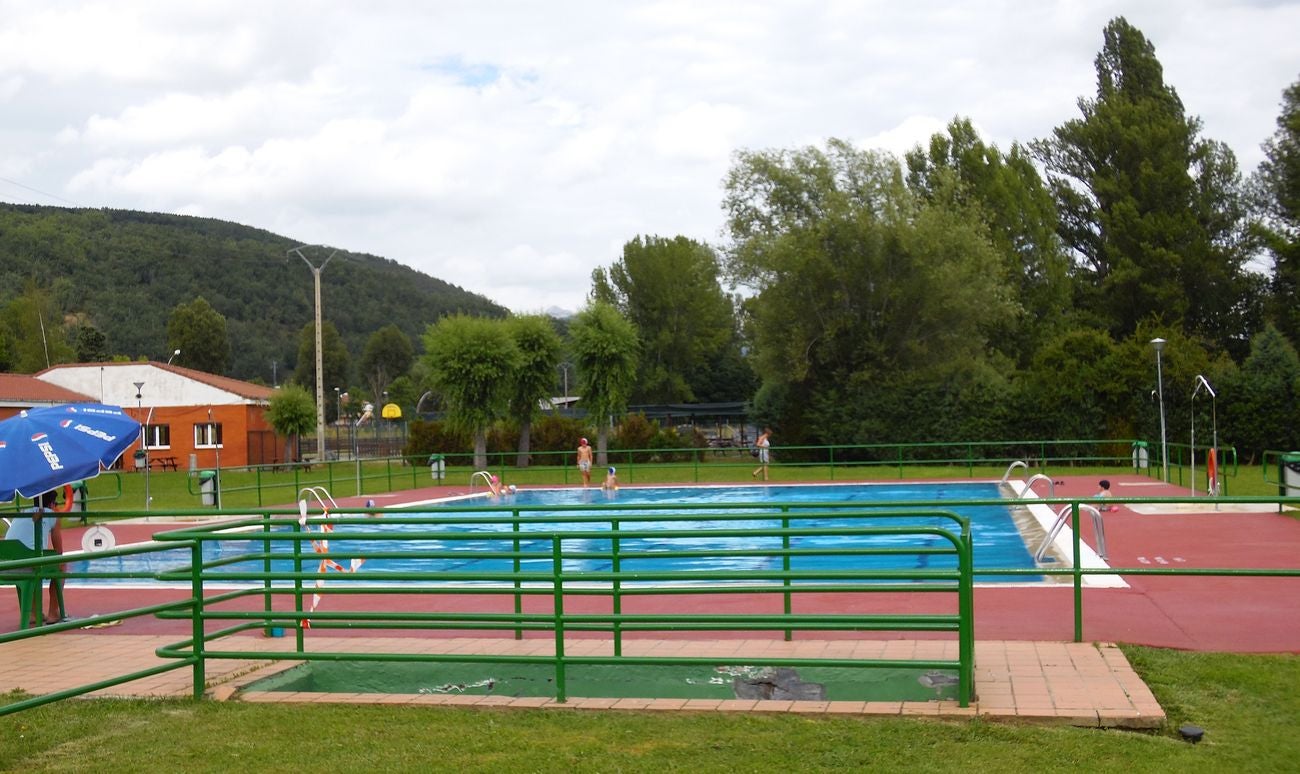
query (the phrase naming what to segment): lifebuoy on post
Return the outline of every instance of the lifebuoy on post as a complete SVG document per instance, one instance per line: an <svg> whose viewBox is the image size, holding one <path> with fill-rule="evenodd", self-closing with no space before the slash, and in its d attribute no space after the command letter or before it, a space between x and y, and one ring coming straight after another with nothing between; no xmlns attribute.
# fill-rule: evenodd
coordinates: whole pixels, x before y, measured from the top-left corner
<svg viewBox="0 0 1300 774"><path fill-rule="evenodd" d="M65 513L71 511L74 499L73 490L72 485L63 485L63 503L61 507L57 506L52 509L56 512Z"/></svg>

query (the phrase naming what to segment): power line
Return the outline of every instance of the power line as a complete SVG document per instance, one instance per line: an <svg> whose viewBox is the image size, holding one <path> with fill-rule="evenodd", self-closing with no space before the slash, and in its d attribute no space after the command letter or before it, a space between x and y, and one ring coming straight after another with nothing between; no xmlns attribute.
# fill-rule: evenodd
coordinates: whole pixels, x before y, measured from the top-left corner
<svg viewBox="0 0 1300 774"><path fill-rule="evenodd" d="M64 198L57 195L51 194L5 177L0 177L0 182L4 182L22 189L77 207L82 206L77 203Z"/></svg>

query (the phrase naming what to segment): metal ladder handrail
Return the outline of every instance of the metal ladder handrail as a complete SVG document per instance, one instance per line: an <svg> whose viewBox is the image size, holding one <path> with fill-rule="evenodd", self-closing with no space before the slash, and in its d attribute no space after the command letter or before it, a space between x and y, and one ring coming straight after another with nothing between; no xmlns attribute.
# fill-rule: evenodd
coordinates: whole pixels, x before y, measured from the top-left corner
<svg viewBox="0 0 1300 774"><path fill-rule="evenodd" d="M1050 477L1044 474L1036 474L1026 481L1025 486L1019 495L1019 499L1024 499L1027 495L1032 493L1032 486L1039 481L1047 481L1049 484L1049 497L1055 498L1055 481Z"/></svg>
<svg viewBox="0 0 1300 774"><path fill-rule="evenodd" d="M1005 472L1001 480L1002 485L1008 483L1012 471L1018 467L1023 468L1028 472L1028 465L1025 461L1017 460L1011 463Z"/></svg>
<svg viewBox="0 0 1300 774"><path fill-rule="evenodd" d="M1039 546L1034 555L1035 562L1040 562L1050 546L1059 534L1071 515L1071 505L1067 504L1058 509L1056 520ZM1104 528L1104 519L1099 509L1092 505L1080 503L1079 507L1081 511L1086 511L1092 520L1097 544L1096 553L1103 560L1107 559L1107 552Z"/></svg>

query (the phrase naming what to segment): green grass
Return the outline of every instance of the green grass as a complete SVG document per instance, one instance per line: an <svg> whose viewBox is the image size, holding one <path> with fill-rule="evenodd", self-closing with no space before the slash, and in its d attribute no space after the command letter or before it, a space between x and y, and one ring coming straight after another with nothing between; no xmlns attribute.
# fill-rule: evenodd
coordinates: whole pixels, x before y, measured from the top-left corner
<svg viewBox="0 0 1300 774"><path fill-rule="evenodd" d="M0 718L0 771L250 771L318 769L332 771L852 771L1030 771L1149 772L1288 771L1300 757L1300 736L1293 731L1300 714L1300 657L1189 653L1143 648L1125 649L1170 715L1168 727L1152 732L1046 727L984 721L932 721L895 718L813 717L778 714L669 714L331 705L288 706L186 701L71 700ZM1205 741L1193 746L1178 738L1177 726L1191 722L1206 728Z"/></svg>

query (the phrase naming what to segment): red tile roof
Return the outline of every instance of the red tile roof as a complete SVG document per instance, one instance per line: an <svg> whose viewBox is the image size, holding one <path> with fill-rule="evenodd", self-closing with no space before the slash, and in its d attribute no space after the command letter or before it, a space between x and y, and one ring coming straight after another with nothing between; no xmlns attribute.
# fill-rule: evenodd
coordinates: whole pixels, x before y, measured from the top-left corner
<svg viewBox="0 0 1300 774"><path fill-rule="evenodd" d="M61 404L68 403L97 402L95 398L49 383L26 374L0 373L0 403L28 406Z"/></svg>
<svg viewBox="0 0 1300 774"><path fill-rule="evenodd" d="M163 363L154 363L155 367L175 373L191 379L246 398L256 400L269 400L275 393L274 388L228 377L220 376L201 371Z"/></svg>

